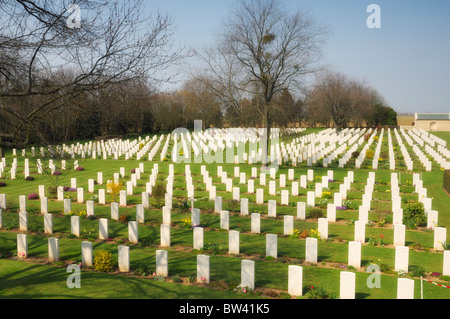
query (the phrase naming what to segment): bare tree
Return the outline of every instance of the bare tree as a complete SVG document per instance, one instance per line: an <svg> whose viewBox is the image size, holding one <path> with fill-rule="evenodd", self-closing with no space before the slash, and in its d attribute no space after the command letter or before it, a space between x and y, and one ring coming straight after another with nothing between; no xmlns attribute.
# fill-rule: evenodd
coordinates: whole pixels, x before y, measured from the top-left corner
<svg viewBox="0 0 450 319"><path fill-rule="evenodd" d="M356 82L345 75L337 72L325 71L318 76L315 84L310 94L309 103L310 107L323 109L329 116L332 120L337 131L338 130L347 127L351 120L356 107L359 102L355 95Z"/></svg>
<svg viewBox="0 0 450 319"><path fill-rule="evenodd" d="M283 7L279 1L273 0L239 0L237 6L232 9L223 27L223 31L218 38L220 44L217 50L203 54L211 77L215 78L218 85L217 91L228 92L223 95L232 101L235 96L257 97L257 108L261 119L261 123L267 135L263 144L263 165L267 166L266 158L272 121L271 116L272 102L275 95L285 90L298 91L305 86L305 77L315 72L319 69L318 63L321 56L320 44L325 33L324 29L319 27L302 11L293 12ZM240 106L239 102L235 101L229 105Z"/></svg>
<svg viewBox="0 0 450 319"><path fill-rule="evenodd" d="M76 27L68 25L72 18L71 12L68 8L72 1L28 0L0 0L0 102L0 147L24 147L28 142L43 143L47 142L38 129L51 113L88 92L91 94L110 85L137 80L144 80L153 86L170 79L161 77L161 72L180 58L180 50L172 47L173 22L171 18L159 14L146 16L143 7L143 0L124 1L114 0L103 0L95 1L81 0L76 2L81 12L81 24ZM58 78L55 74L66 74Z"/></svg>

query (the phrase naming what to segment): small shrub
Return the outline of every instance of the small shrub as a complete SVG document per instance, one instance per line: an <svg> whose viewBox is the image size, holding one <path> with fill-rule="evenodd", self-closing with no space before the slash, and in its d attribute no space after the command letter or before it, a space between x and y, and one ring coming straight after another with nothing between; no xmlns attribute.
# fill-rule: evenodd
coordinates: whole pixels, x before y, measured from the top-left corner
<svg viewBox="0 0 450 319"><path fill-rule="evenodd" d="M58 176L62 174L60 171L56 171L52 174L55 176Z"/></svg>
<svg viewBox="0 0 450 319"><path fill-rule="evenodd" d="M301 239L305 239L309 237L309 235L310 235L308 230L303 230L305 231L301 232L300 231L295 229L292 236L295 236L290 238Z"/></svg>
<svg viewBox="0 0 450 319"><path fill-rule="evenodd" d="M190 229L191 227L191 220L190 218L186 218L182 220L183 224L182 223L182 227L186 229Z"/></svg>
<svg viewBox="0 0 450 319"><path fill-rule="evenodd" d="M328 199L324 198L319 198L317 201L316 205L317 207L326 208L328 204Z"/></svg>
<svg viewBox="0 0 450 319"><path fill-rule="evenodd" d="M411 265L408 268L408 272L410 276L415 277L419 277L419 278L424 276L425 274L425 272L423 268L419 266Z"/></svg>
<svg viewBox="0 0 450 319"><path fill-rule="evenodd" d="M8 221L7 221L4 226L4 229L9 230L11 230L17 227L16 223L18 223L14 220L10 221L12 220Z"/></svg>
<svg viewBox="0 0 450 319"><path fill-rule="evenodd" d="M0 182L0 187L5 187L6 185L6 183L4 182Z"/></svg>
<svg viewBox="0 0 450 319"><path fill-rule="evenodd" d="M368 149L367 151L366 149L366 158L369 159L373 159L374 155L374 151L372 149Z"/></svg>
<svg viewBox="0 0 450 319"><path fill-rule="evenodd" d="M166 192L166 187L165 183L161 182L156 182L155 186L152 189L152 195L157 201L161 201L165 196Z"/></svg>
<svg viewBox="0 0 450 319"><path fill-rule="evenodd" d="M388 272L392 271L392 267L391 267L386 264L382 262L381 262L379 266L380 266L380 271L384 273L388 273Z"/></svg>
<svg viewBox="0 0 450 319"><path fill-rule="evenodd" d="M141 276L147 276L152 274L153 272L152 268L151 270L150 267L151 263L147 260L142 260L144 261L141 261L137 264L133 273L133 274Z"/></svg>
<svg viewBox="0 0 450 319"><path fill-rule="evenodd" d="M38 194L34 193L28 195L28 200L37 200L39 198Z"/></svg>
<svg viewBox="0 0 450 319"><path fill-rule="evenodd" d="M83 229L80 234L80 237L87 240L93 240L97 239L97 234L95 230L93 229Z"/></svg>
<svg viewBox="0 0 450 319"><path fill-rule="evenodd" d="M305 293L304 294L304 298L307 299L337 299L337 297L335 294L331 294L327 292L324 288L321 287L307 286L304 289Z"/></svg>
<svg viewBox="0 0 450 319"><path fill-rule="evenodd" d="M352 152L352 158L357 159L360 154L360 152L358 151L354 151L356 152Z"/></svg>
<svg viewBox="0 0 450 319"><path fill-rule="evenodd" d="M235 200L230 200L228 203L230 211L235 212L236 212L239 205L239 201Z"/></svg>
<svg viewBox="0 0 450 319"><path fill-rule="evenodd" d="M175 275L172 277L172 281L175 283L179 283L182 282L182 281L179 275Z"/></svg>
<svg viewBox="0 0 450 319"><path fill-rule="evenodd" d="M417 202L411 201L413 202L409 202L406 206L406 209L404 210L403 223L404 224L411 229L415 229L420 226L422 226L426 224L427 217L426 217L423 203Z"/></svg>
<svg viewBox="0 0 450 319"><path fill-rule="evenodd" d="M76 169L76 171L84 171L84 168L80 166L79 165Z"/></svg>
<svg viewBox="0 0 450 319"><path fill-rule="evenodd" d="M112 181L112 182L107 183L107 189L110 190L111 194L111 200L112 202L116 202L121 190L123 186L123 182L122 181L116 182Z"/></svg>
<svg viewBox="0 0 450 319"><path fill-rule="evenodd" d="M281 292L278 297L280 299L291 299L291 295L290 294L285 292Z"/></svg>
<svg viewBox="0 0 450 319"><path fill-rule="evenodd" d="M119 217L119 221L122 223L127 223L131 220L131 216L129 215L120 215Z"/></svg>
<svg viewBox="0 0 450 319"><path fill-rule="evenodd" d="M176 207L180 209L185 211L189 209L190 207L189 200L186 198L181 198L183 199L179 199L176 205Z"/></svg>
<svg viewBox="0 0 450 319"><path fill-rule="evenodd" d="M95 270L102 272L108 272L112 270L114 266L114 262L111 253L104 250L99 250L96 254L94 258L94 262Z"/></svg>
<svg viewBox="0 0 450 319"><path fill-rule="evenodd" d="M320 209L314 208L310 210L308 214L308 217L314 219L318 218L322 218L324 215L323 211Z"/></svg>
<svg viewBox="0 0 450 319"><path fill-rule="evenodd" d="M24 179L27 181L34 181L35 180L34 177L30 176L28 176Z"/></svg>
<svg viewBox="0 0 450 319"><path fill-rule="evenodd" d="M350 200L345 200L342 202L342 206L349 210L353 210L357 209L357 204L354 202Z"/></svg>
<svg viewBox="0 0 450 319"><path fill-rule="evenodd" d="M153 244L153 242L148 239L140 239L138 242L138 246L141 247L151 247Z"/></svg>
<svg viewBox="0 0 450 319"><path fill-rule="evenodd" d="M321 238L320 239L320 234L318 230L319 229L311 229L309 237L311 238L315 238L320 240Z"/></svg>
<svg viewBox="0 0 450 319"><path fill-rule="evenodd" d="M153 278L155 281L165 282L166 280L166 278L165 277L161 275L158 275Z"/></svg>
<svg viewBox="0 0 450 319"><path fill-rule="evenodd" d="M331 192L327 191L323 191L322 194L321 198L322 197L324 199L331 199L332 197L332 196Z"/></svg>
<svg viewBox="0 0 450 319"><path fill-rule="evenodd" d="M57 187L55 186L50 186L49 185L48 190L49 197L53 197L52 198L57 196Z"/></svg>

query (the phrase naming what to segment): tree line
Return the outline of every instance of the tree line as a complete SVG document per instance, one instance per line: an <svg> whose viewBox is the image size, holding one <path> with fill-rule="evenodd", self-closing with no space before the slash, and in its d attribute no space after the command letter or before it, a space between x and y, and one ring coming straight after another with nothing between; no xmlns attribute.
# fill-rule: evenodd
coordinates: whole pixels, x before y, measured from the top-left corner
<svg viewBox="0 0 450 319"><path fill-rule="evenodd" d="M83 17L80 29L67 29L67 8L61 3L43 0L1 0L0 12L3 18L0 24L0 147L24 147L32 144L43 145L102 137L169 132L180 127L193 129L194 120L202 120L203 128L228 126L233 127L285 127L294 125L331 127L396 125L396 113L376 90L363 82L341 73L326 69L320 65L321 47L327 30L319 26L304 12L288 10L276 0L237 0L217 37L217 45L193 51L200 64L175 91L161 92L158 88L172 78L160 76L168 68L180 62L185 55L184 50L173 46L174 19L158 14L145 16L142 0L126 1L78 1L89 15Z"/></svg>

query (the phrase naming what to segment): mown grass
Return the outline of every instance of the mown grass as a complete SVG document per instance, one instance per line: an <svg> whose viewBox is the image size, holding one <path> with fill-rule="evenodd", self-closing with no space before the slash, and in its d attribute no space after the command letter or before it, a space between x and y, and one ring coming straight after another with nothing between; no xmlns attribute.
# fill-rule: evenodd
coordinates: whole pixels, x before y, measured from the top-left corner
<svg viewBox="0 0 450 319"><path fill-rule="evenodd" d="M219 215L210 212L214 209L214 203L207 200L209 193L203 190L195 191L196 198L195 207L202 209L201 226L205 227L204 242L217 245L218 251L192 251L193 234L191 229L182 229L182 220L191 216L188 210L173 208L172 213L171 247L167 249L169 253L169 271L171 276L191 277L196 275L196 255L204 252L211 257L211 285L204 287L195 287L127 275L105 274L83 269L82 289L68 289L65 283L68 275L60 265L49 265L45 262L47 255L47 236L43 235L43 218L40 214L40 201L27 201L29 216L28 242L31 259L38 259L38 263L0 259L0 295L5 298L161 298L165 299L242 298L260 296L237 294L231 290L240 283L240 260L250 258L256 261L256 287L287 291L287 268L291 263L304 266L304 283L323 287L332 293L339 294L339 274L347 265L348 241L353 240L354 232L352 221L358 218L358 212L352 209L337 212L338 223L329 223L329 241L319 241L319 263L315 265L304 264L305 241L283 236L283 215L296 215L296 201L306 201L306 192L311 189L300 189L298 197L290 199L291 206L277 206L277 219L267 218L267 200L280 198L277 196L265 196L265 205L255 205L255 194L245 194L247 186L236 183L232 186L241 188L241 197L247 197L250 201L249 213L261 212L261 234L250 234L250 216L239 216L239 207L230 217L230 228L240 230L240 256L228 255L228 232L219 228ZM70 178L76 177L78 186L85 189L84 200L88 200L106 185L96 185L94 194L87 193L88 178L96 179L97 172L104 172L104 183L125 166L128 180L132 169L138 167L137 161L84 159L78 161L85 171L70 171L59 177L33 174L35 181L6 180L7 186L0 189L0 193L7 194L8 210L3 213L4 229L0 230L0 240L15 245L18 223L18 196L38 192L38 185L55 186L70 186ZM140 245L131 245L131 266L133 270L143 262L147 262L154 268L155 251L159 248L159 225L162 221L162 211L153 205L145 214L145 225L139 225ZM406 245L410 247L409 265L422 267L425 272L442 272L443 255L433 250L433 232L424 230L406 230ZM374 226L366 228L366 238L384 236L386 247L364 244L362 250L362 266L381 262L392 268L394 264L393 231L389 223L380 228L376 223L377 219L387 217L376 213L371 213L369 218L375 221ZM81 239L70 239L70 218L61 215L63 204L50 198L49 209L53 216L54 236L60 237L60 251L63 262L79 263L81 255ZM381 289L369 289L366 282L369 274L362 268L357 271L356 297L371 299L396 299L397 275L391 273L382 275ZM443 196L441 170L422 172L424 184L433 200L433 209L439 210L439 226L450 226L449 199ZM109 220L109 231L111 242L94 241L94 251L102 249L109 250L117 261L117 240L125 242L128 237L127 224ZM389 184L391 171L377 170L373 205L376 211L390 205ZM225 187L215 175L219 165L232 177L236 164L206 164L217 188L217 196L223 196L223 209L231 210L231 193L225 192ZM134 196L128 196L128 207L120 207L120 214L130 216L131 220L135 220L135 205L141 202L139 194L145 190L145 184L153 163L145 162L146 171L136 187ZM355 181L348 196L355 205L359 205L370 169L355 170ZM110 206L95 204L96 219L81 219L81 229L98 231L98 218L110 218ZM175 171L174 198L182 200L186 195L184 176L184 163L174 165ZM265 237L267 233L278 234L278 258L274 260L265 259ZM446 289L425 283L425 298L450 298ZM333 168L335 180L330 183L330 192L339 191L339 184L348 173L348 169ZM317 220L309 218L305 221L295 220L294 228L302 230L317 229ZM405 174L401 188L401 198L414 199L413 188L407 185ZM195 185L202 185L200 164L190 163ZM170 162L158 162L160 174L167 175ZM307 172L307 167L294 167L296 181ZM315 176L326 175L328 168L313 167ZM239 164L240 170L250 177L251 165ZM72 202L72 211L86 210L86 205ZM420 280L415 278L415 297L420 298ZM290 166L279 167L277 174L287 174ZM264 188L268 194L268 186L260 186L256 179L255 188ZM212 289L225 286L229 288L222 290ZM19 168L24 164L19 160ZM107 195L107 203L112 197ZM277 191L281 190L277 183Z"/></svg>

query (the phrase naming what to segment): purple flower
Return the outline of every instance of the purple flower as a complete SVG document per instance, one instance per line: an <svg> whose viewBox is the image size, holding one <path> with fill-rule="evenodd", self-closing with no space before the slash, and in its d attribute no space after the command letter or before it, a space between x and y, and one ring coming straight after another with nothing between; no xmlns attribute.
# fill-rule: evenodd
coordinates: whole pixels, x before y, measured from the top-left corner
<svg viewBox="0 0 450 319"><path fill-rule="evenodd" d="M35 193L30 194L28 196L28 200L34 200L38 199L38 195Z"/></svg>
<svg viewBox="0 0 450 319"><path fill-rule="evenodd" d="M75 188L69 188L68 187L67 192L75 192L78 190Z"/></svg>
<svg viewBox="0 0 450 319"><path fill-rule="evenodd" d="M4 182L0 182L0 187L2 187L6 186L6 183Z"/></svg>
<svg viewBox="0 0 450 319"><path fill-rule="evenodd" d="M59 171L56 171L52 174L55 175L60 175L63 174Z"/></svg>
<svg viewBox="0 0 450 319"><path fill-rule="evenodd" d="M333 179L328 179L328 182L333 182Z"/></svg>
<svg viewBox="0 0 450 319"><path fill-rule="evenodd" d="M345 210L348 209L344 206L337 206L336 209L339 210Z"/></svg>
<svg viewBox="0 0 450 319"><path fill-rule="evenodd" d="M131 172L133 175L135 173L135 169L132 169Z"/></svg>
<svg viewBox="0 0 450 319"><path fill-rule="evenodd" d="M70 187L66 186L63 187L64 192L65 192L69 191Z"/></svg>
<svg viewBox="0 0 450 319"><path fill-rule="evenodd" d="M85 169L83 167L79 166L76 168L76 171L82 171Z"/></svg>
<svg viewBox="0 0 450 319"><path fill-rule="evenodd" d="M435 277L438 277L442 274L438 272L437 272L433 272L431 275Z"/></svg>

